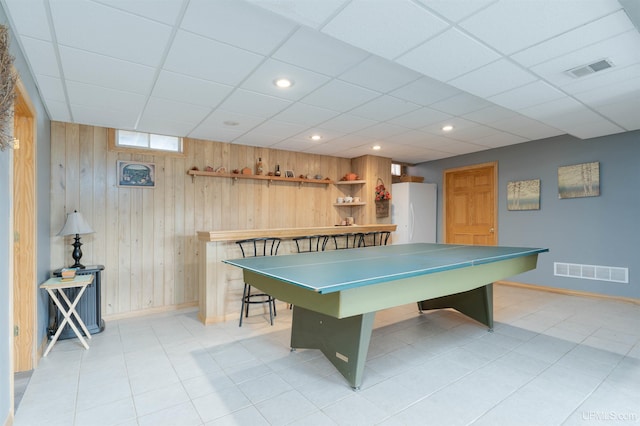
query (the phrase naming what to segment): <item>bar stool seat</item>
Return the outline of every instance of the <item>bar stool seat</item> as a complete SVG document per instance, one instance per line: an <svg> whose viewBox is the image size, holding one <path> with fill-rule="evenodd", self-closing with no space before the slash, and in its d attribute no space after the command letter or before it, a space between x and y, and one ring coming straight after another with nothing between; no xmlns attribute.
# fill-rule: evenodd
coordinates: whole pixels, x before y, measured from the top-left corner
<svg viewBox="0 0 640 426"><path fill-rule="evenodd" d="M243 257L272 256L277 255L281 240L278 238L269 237L267 238L255 238L236 241L241 250ZM249 313L249 306L253 304L268 304L269 310L270 323L273 327L273 319L276 315L275 299L271 295L264 293L251 293L251 286L245 282L244 287L240 315L239 326L242 327L243 317L248 317Z"/></svg>

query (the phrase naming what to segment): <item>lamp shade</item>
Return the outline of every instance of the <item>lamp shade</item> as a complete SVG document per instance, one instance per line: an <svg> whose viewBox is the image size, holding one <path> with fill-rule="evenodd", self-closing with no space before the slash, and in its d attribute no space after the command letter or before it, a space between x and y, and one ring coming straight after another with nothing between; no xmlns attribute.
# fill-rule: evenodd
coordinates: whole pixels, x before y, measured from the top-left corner
<svg viewBox="0 0 640 426"><path fill-rule="evenodd" d="M68 213L66 221L63 227L57 235L59 236L63 236L94 233L92 229L84 219L80 213L76 211L72 213Z"/></svg>

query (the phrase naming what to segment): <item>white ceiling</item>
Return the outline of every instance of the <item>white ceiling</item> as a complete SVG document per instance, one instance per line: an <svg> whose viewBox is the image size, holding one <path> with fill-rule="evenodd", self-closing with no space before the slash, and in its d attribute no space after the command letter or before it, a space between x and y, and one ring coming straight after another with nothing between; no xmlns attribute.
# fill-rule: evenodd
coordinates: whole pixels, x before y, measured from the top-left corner
<svg viewBox="0 0 640 426"><path fill-rule="evenodd" d="M375 154L412 164L568 133L581 139L640 129L640 36L632 12L622 7L626 0L374 0L1 0L52 120L347 157ZM570 77L565 71L603 59L609 59L615 67L580 78ZM289 90L278 89L272 82L282 76L295 81ZM455 126L448 134L441 130L446 123ZM318 143L309 138L315 133L323 136ZM381 151L372 151L372 145L381 145Z"/></svg>

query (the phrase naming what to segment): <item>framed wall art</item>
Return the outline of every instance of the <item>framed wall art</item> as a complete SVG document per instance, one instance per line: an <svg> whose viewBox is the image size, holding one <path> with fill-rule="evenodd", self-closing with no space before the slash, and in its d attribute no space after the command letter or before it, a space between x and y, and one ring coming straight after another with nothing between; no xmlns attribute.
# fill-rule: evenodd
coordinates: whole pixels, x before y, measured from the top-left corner
<svg viewBox="0 0 640 426"><path fill-rule="evenodd" d="M599 162L586 163L574 165L564 166L558 168L558 191L560 199L600 196L600 183Z"/></svg>
<svg viewBox="0 0 640 426"><path fill-rule="evenodd" d="M532 180L525 180L508 182L507 187L507 208L512 211L525 210L540 210L540 179L534 179Z"/></svg>
<svg viewBox="0 0 640 426"><path fill-rule="evenodd" d="M155 188L155 164L151 163L132 161L127 161L117 160L117 183L118 187L128 187L151 188Z"/></svg>

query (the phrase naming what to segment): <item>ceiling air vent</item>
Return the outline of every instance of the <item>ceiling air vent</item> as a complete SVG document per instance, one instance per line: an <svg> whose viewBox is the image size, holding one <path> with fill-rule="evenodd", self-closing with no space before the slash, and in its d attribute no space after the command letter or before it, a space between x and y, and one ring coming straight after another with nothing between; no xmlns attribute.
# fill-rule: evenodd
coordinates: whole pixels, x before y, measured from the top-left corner
<svg viewBox="0 0 640 426"><path fill-rule="evenodd" d="M565 72L575 78L580 78L612 67L613 63L607 59L603 59L593 63L574 68Z"/></svg>

